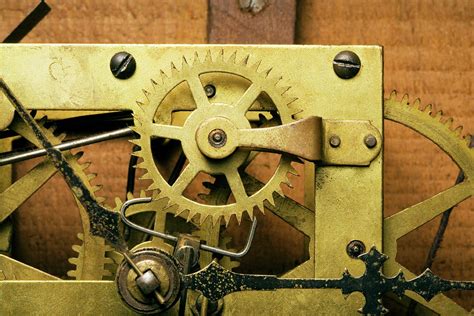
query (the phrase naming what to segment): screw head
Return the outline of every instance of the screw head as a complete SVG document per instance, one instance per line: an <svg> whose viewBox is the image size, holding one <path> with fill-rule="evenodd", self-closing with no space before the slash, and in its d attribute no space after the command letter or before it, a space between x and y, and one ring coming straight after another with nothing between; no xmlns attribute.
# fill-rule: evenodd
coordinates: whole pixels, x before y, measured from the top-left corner
<svg viewBox="0 0 474 316"><path fill-rule="evenodd" d="M345 79L351 79L357 75L361 67L361 62L358 56L354 52L350 51L342 51L335 56L333 62L333 68L335 72L340 78Z"/></svg>
<svg viewBox="0 0 474 316"><path fill-rule="evenodd" d="M329 142L331 147L336 148L340 146L341 142L341 140L339 136L335 135L334 135L330 137Z"/></svg>
<svg viewBox="0 0 474 316"><path fill-rule="evenodd" d="M362 241L358 240L353 240L347 245L346 250L347 254L352 258L358 258L358 256L364 253L365 253L366 249L365 245Z"/></svg>
<svg viewBox="0 0 474 316"><path fill-rule="evenodd" d="M210 98L214 97L216 93L216 89L214 85L210 84L209 84L204 87L205 93L208 98Z"/></svg>
<svg viewBox="0 0 474 316"><path fill-rule="evenodd" d="M110 69L115 78L122 79L127 79L131 77L134 73L136 69L136 62L134 57L130 53L126 52L119 52L112 57L110 61Z"/></svg>
<svg viewBox="0 0 474 316"><path fill-rule="evenodd" d="M369 148L373 148L377 145L377 141L376 137L370 134L364 138L364 142L367 147Z"/></svg>
<svg viewBox="0 0 474 316"><path fill-rule="evenodd" d="M214 129L209 133L208 138L209 143L214 147L217 148L221 147L225 145L227 140L227 136L225 132L223 130L219 129Z"/></svg>

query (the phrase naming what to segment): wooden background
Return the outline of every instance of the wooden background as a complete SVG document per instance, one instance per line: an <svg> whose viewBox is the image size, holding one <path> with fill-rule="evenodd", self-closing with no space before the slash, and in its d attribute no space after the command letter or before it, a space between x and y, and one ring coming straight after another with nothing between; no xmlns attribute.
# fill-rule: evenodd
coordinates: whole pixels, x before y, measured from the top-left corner
<svg viewBox="0 0 474 316"><path fill-rule="evenodd" d="M267 8L256 14L241 11L237 0L154 1L150 0L95 0L49 1L52 11L22 42L30 43L190 43L327 44L378 44L384 46L384 86L386 96L393 89L419 97L426 103L432 103L447 115L455 118L455 122L464 126L464 133L472 131L474 121L473 90L473 42L474 0L435 1L422 0L354 1L269 0ZM389 215L429 197L454 183L458 171L456 166L435 146L415 133L395 124L387 123L385 133L384 197L385 201L385 215ZM28 238L28 243L23 242L18 256L38 267L48 268L53 273L59 274L70 268L61 262L73 254L69 248L74 239L77 215L58 214L53 218L45 218L44 213L54 205L73 205L70 196L57 196L57 186L63 185L61 178L56 178L24 206L17 218L20 223L16 242ZM432 269L443 277L457 279L474 279L474 221L473 217L474 203L473 199L458 206L452 215L441 249ZM107 197L123 196L130 146L121 142L112 142L104 151L93 145L84 158L94 162L91 170L100 173L96 182L104 184L103 195ZM420 273L439 222L439 218L400 239L398 260L415 272ZM38 2L27 0L3 0L0 4L0 38L4 38ZM474 295L454 293L453 297L467 309L474 308ZM16 175L20 175L29 167L26 163L16 167ZM270 239L276 246L285 236L281 234ZM43 246L54 239L56 248L48 249ZM290 195L301 201L303 196L290 191ZM45 196L56 196L52 201L46 202ZM267 238L276 232L268 229Z"/></svg>

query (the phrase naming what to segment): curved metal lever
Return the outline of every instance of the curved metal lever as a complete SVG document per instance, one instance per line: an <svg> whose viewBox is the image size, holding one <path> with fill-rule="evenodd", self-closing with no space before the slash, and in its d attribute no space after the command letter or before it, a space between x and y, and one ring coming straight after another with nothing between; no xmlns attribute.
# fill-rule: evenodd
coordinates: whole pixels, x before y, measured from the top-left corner
<svg viewBox="0 0 474 316"><path fill-rule="evenodd" d="M166 240L176 243L179 238L165 233L160 232L143 227L132 222L127 218L125 214L127 209L132 205L137 204L148 203L152 201L152 197L146 197L142 198L137 198L125 201L120 210L121 219L124 223L126 225L135 230ZM201 250L217 254L234 258L240 258L246 255L250 249L254 236L257 224L257 219L254 217L251 228L249 233L247 242L243 250L239 252L234 252L228 251L223 249L202 244L199 246Z"/></svg>

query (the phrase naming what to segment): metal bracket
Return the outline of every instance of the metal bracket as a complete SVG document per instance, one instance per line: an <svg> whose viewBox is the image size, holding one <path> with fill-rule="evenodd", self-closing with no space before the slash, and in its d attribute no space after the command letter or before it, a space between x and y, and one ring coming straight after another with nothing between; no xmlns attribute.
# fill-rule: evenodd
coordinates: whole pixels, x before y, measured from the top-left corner
<svg viewBox="0 0 474 316"><path fill-rule="evenodd" d="M369 121L357 120L323 120L323 152L322 163L325 165L339 165L368 166L377 157L381 150L382 146L382 137L379 131Z"/></svg>

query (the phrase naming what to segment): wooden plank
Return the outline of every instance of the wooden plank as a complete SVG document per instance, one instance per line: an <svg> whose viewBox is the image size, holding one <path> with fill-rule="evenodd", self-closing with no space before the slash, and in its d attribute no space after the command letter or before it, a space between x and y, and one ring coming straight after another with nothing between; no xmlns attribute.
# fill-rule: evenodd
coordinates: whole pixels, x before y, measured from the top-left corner
<svg viewBox="0 0 474 316"><path fill-rule="evenodd" d="M279 1L275 0L247 1L210 0L208 25L209 43L216 44L238 43L245 44L292 44L294 40L296 0L283 0ZM241 4L250 2L257 3L267 3L260 12L252 12L252 9L245 9L249 7Z"/></svg>

